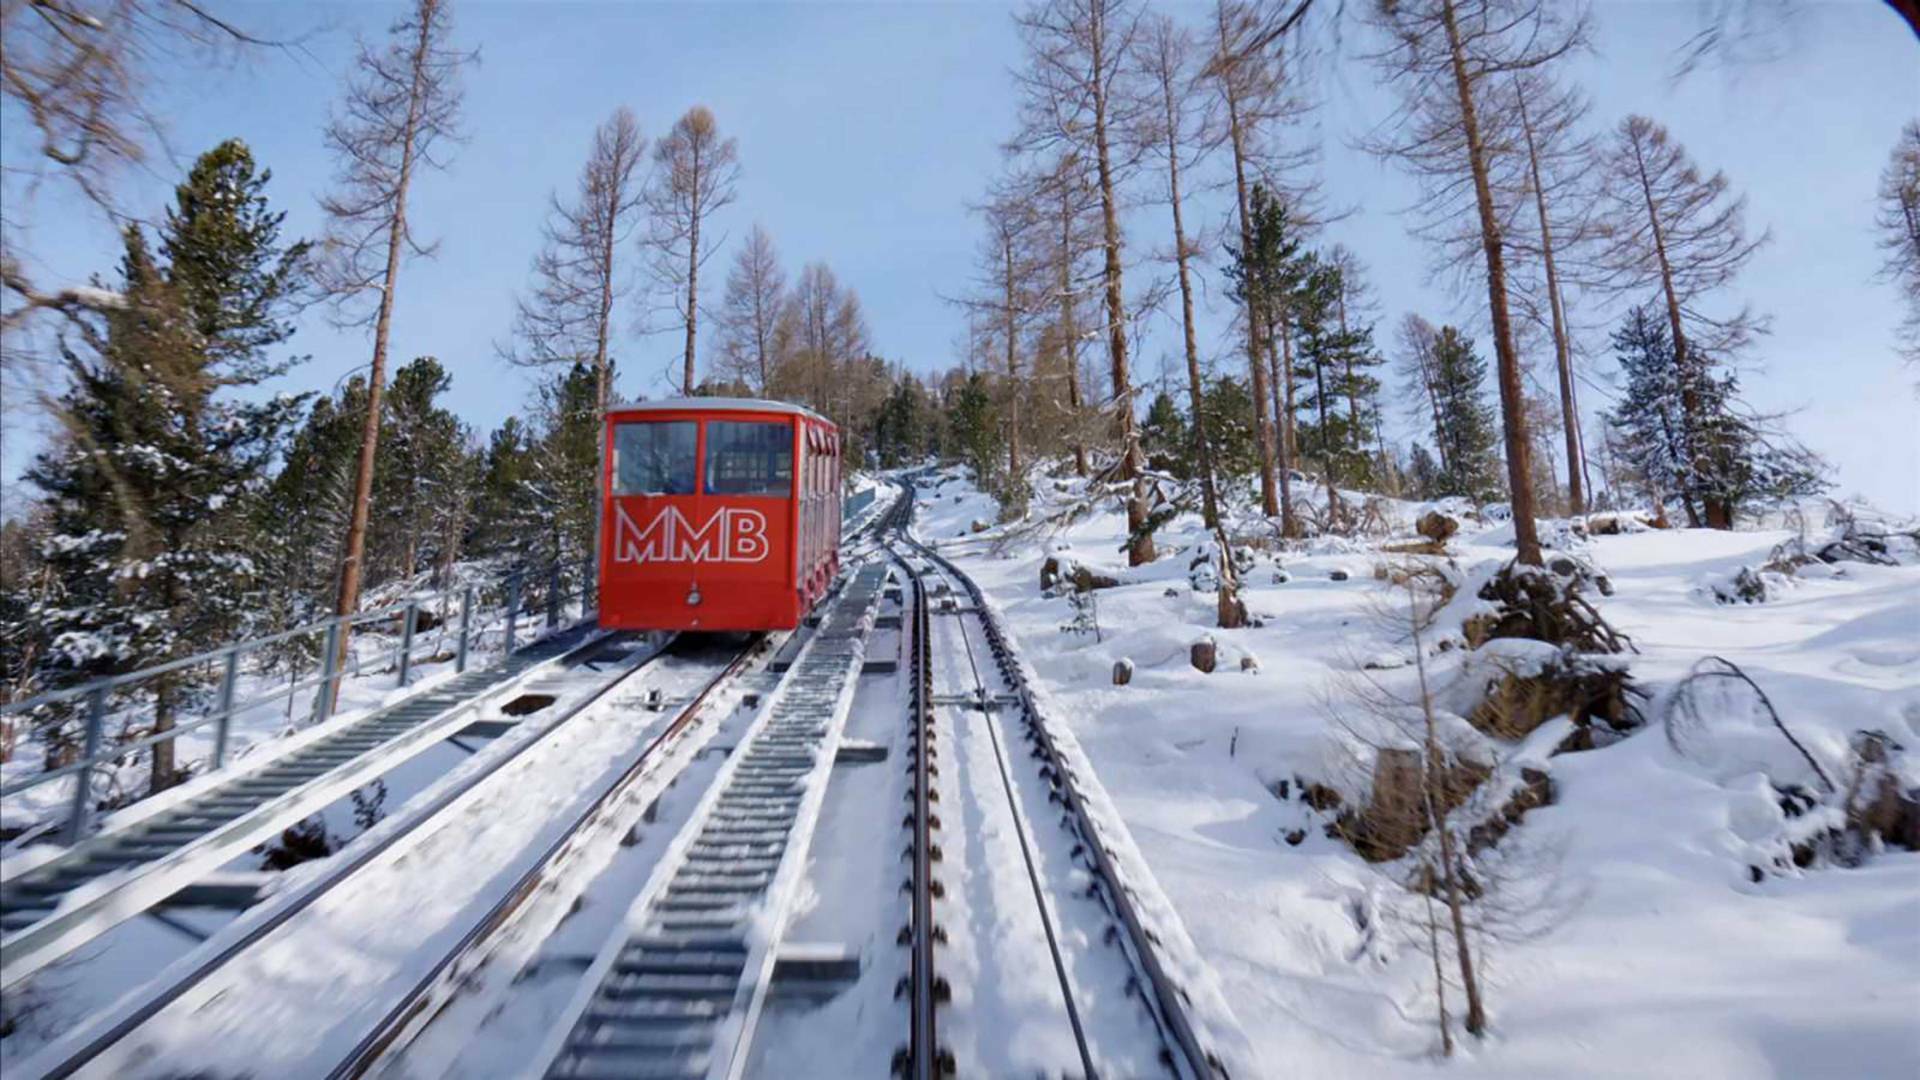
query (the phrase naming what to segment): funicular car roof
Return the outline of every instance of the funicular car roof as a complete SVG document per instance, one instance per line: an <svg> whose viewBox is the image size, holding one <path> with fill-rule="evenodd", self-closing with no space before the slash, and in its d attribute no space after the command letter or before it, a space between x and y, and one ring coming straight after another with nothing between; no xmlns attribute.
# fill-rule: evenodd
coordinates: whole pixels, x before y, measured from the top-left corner
<svg viewBox="0 0 1920 1080"><path fill-rule="evenodd" d="M667 399L610 405L607 410L608 417L640 413L665 412L757 412L795 415L809 418L827 424L831 422L813 410L793 403L758 399L697 397Z"/></svg>

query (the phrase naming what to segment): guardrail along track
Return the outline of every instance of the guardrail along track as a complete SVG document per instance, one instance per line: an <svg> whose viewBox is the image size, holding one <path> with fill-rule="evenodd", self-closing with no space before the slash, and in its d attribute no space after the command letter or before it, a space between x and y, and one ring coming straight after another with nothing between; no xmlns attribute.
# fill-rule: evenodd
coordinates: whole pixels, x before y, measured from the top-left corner
<svg viewBox="0 0 1920 1080"><path fill-rule="evenodd" d="M857 569L787 673L698 811L670 849L625 924L632 929L604 948L542 1063L551 1078L654 1078L739 1074L766 994L788 897L802 864L886 574L886 564L876 560Z"/></svg>
<svg viewBox="0 0 1920 1080"><path fill-rule="evenodd" d="M567 705L561 713L546 720L542 730L435 794L421 805L407 804L376 840L349 847L322 863L316 875L275 899L267 912L246 927L245 932L168 970L167 974L86 1028L68 1036L63 1043L27 1064L43 1070L35 1075L58 1078L73 1075L126 1036L295 917L505 768L573 719L590 709L633 675L645 669L659 653L654 653L643 661L620 669ZM601 637L581 648L590 655L609 647L609 641Z"/></svg>
<svg viewBox="0 0 1920 1080"><path fill-rule="evenodd" d="M382 772L438 740L413 737L475 707L488 696L543 668L577 666L608 644L603 634L583 625L555 635L508 656L502 664L462 674L292 750L269 759L170 808L79 842L54 859L0 881L0 986L7 986L166 898L171 889L144 887L146 872L162 868L185 876L212 869L375 775L366 765L376 759ZM70 897L85 890L86 896L60 910ZM339 784L327 782L336 774L347 774Z"/></svg>
<svg viewBox="0 0 1920 1080"><path fill-rule="evenodd" d="M1041 919L1084 1077L1099 1076L1099 1033L1087 1030L1057 923L1062 905L1083 902L1065 892L1057 870L1049 876L1036 867L1032 826L1015 787L1045 791L1048 807L1056 803L1067 811L1064 823L1073 836L1072 861L1095 882L1077 895L1095 897L1116 926L1106 938L1119 946L1131 973L1127 993L1137 995L1159 1046L1158 1060L1173 1076L1210 1080L1227 1077L1223 1063L1200 1044L1183 995L1169 978L1077 788L1073 772L1039 712L1006 632L988 609L977 585L938 552L902 534L892 546L915 581L915 622L940 643L914 650L916 684L927 686L924 699L939 705L979 711L990 736L1001 785L1015 820L1025 870ZM940 987L933 966L933 927L922 937L916 932L913 983L913 1039L904 1064L915 1078L954 1068L933 1040ZM970 673L974 687L944 700L931 694L933 655L942 648L966 651L953 667ZM997 728L1013 724L1033 757L1037 778L1016 785ZM932 878L920 872L916 859L914 908L916 923L933 908ZM923 821L931 822L923 801L928 780L916 767L916 807ZM954 619L953 634L936 634L929 626L937 617ZM930 852L929 842L917 833L915 844ZM985 645L977 656L973 640Z"/></svg>

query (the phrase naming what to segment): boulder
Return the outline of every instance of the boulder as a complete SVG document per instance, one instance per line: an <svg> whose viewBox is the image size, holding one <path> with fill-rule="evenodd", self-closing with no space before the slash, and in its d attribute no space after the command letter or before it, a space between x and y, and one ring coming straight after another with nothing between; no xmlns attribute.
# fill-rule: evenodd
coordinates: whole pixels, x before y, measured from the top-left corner
<svg viewBox="0 0 1920 1080"><path fill-rule="evenodd" d="M1045 592L1064 584L1069 585L1076 591L1083 592L1120 586L1120 581L1112 576L1098 573L1081 564L1063 560L1056 556L1048 556L1043 562L1040 572L1040 587Z"/></svg>
<svg viewBox="0 0 1920 1080"><path fill-rule="evenodd" d="M1428 540L1436 544L1443 544L1459 531L1460 525L1458 519L1441 512L1431 510L1421 515L1416 524L1416 531Z"/></svg>
<svg viewBox="0 0 1920 1080"><path fill-rule="evenodd" d="M1349 572L1344 569L1334 569L1329 575L1331 580L1337 582L1343 582L1349 580L1350 576Z"/></svg>
<svg viewBox="0 0 1920 1080"><path fill-rule="evenodd" d="M1210 674L1216 669L1218 645L1210 635L1194 643L1190 649L1190 663L1196 670Z"/></svg>
<svg viewBox="0 0 1920 1080"><path fill-rule="evenodd" d="M1114 662L1112 670L1112 684L1118 686L1129 685L1134 672L1134 666L1132 661L1126 658L1122 658Z"/></svg>

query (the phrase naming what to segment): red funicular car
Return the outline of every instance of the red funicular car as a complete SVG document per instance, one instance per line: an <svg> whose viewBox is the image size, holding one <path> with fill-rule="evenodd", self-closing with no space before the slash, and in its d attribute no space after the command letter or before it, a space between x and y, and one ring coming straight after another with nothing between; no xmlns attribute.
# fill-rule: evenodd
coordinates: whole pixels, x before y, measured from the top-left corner
<svg viewBox="0 0 1920 1080"><path fill-rule="evenodd" d="M599 622L606 628L718 631L794 628L824 593L838 568L841 471L839 434L834 424L808 409L782 402L696 397L614 406L606 415L599 564Z"/></svg>

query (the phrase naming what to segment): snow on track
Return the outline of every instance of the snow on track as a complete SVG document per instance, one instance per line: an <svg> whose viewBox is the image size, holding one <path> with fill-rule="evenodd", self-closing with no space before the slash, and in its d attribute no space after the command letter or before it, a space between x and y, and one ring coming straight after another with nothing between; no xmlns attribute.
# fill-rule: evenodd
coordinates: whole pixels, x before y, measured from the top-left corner
<svg viewBox="0 0 1920 1080"><path fill-rule="evenodd" d="M554 838L557 830L673 716L640 707L644 692L657 689L668 699L695 692L725 658L664 656L618 693L565 723L438 816L208 978L87 1066L81 1075L156 1076L190 1073L292 1076L322 1072L344 1054L460 935Z"/></svg>
<svg viewBox="0 0 1920 1080"><path fill-rule="evenodd" d="M1106 940L1114 921L1089 893L1093 877L1078 863L1062 805L1053 797L1010 707L990 712L945 704L936 710L936 723L945 738L941 779L944 860L936 873L948 890L935 915L949 936L935 961L953 988L953 1001L941 1011L941 1040L964 1072L986 1075L1075 1074L1083 1070L1073 1024L1079 1021L1099 1074L1132 1077L1163 1076L1162 1043L1150 1015L1130 989L1136 978L1122 950ZM994 664L977 614L943 613L935 606L932 629L935 700L984 691L989 699L1013 692ZM1052 961L1044 918L1050 919L1071 995L1071 1004ZM1041 896L1028 874L1029 856Z"/></svg>

